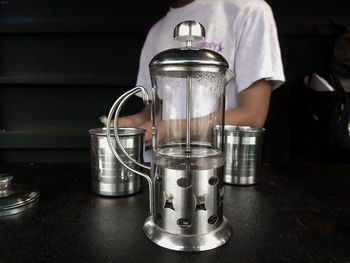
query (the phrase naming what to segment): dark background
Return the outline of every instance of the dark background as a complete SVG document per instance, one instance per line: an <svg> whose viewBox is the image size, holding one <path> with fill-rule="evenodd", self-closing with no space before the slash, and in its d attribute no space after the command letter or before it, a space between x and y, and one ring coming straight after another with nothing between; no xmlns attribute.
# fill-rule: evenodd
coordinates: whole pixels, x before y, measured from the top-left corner
<svg viewBox="0 0 350 263"><path fill-rule="evenodd" d="M78 0L73 1L17 0L0 0L0 161L23 162L85 162L89 160L89 129L101 126L98 117L107 114L114 101L124 92L135 85L139 57L144 40L149 29L158 19L164 15L172 1L126 1L122 3L109 0L104 1ZM334 42L345 29L350 27L350 1L323 1L269 0L268 2L273 10L278 27L284 66L287 81L282 87L273 92L264 145L264 158L266 162L289 162L294 160L312 158L316 155L314 149L303 142L302 138L309 133L300 126L298 118L298 104L300 100L300 82L304 75L313 72L326 72L333 53ZM143 108L140 100L136 98L128 104L122 114L134 113Z"/></svg>

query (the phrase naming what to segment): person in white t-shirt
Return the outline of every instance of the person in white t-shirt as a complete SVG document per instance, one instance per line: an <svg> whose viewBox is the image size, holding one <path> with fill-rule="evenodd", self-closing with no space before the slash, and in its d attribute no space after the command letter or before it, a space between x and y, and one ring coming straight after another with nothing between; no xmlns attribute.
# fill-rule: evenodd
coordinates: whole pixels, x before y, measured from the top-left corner
<svg viewBox="0 0 350 263"><path fill-rule="evenodd" d="M167 49L179 47L179 43L172 38L173 29L179 23L186 20L193 20L202 24L206 30L206 37L204 41L194 43L194 46L213 50L224 56L229 65L229 69L237 74L235 79L228 84L226 90L225 125L243 125L259 127L263 127L268 113L269 104L271 91L277 88L285 81L276 26L272 11L269 5L263 0L177 0L170 8L167 14L152 27L147 36L141 54L137 81L137 85L143 86L151 93L151 83L148 65L152 58L158 53ZM147 105L140 113L123 117L118 120L118 127L137 127L146 129L145 142L146 148L150 148L152 144L152 137L151 106Z"/></svg>

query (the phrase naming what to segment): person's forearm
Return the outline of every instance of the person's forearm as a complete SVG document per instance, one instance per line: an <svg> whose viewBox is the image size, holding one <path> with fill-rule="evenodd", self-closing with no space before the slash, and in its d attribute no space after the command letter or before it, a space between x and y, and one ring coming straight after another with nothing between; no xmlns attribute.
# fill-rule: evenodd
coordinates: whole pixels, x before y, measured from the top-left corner
<svg viewBox="0 0 350 263"><path fill-rule="evenodd" d="M128 118L132 119L134 127L141 125L147 121L149 121L151 118L151 104L149 104L145 106L143 110L135 114L127 116Z"/></svg>
<svg viewBox="0 0 350 263"><path fill-rule="evenodd" d="M157 122L158 132L158 139L161 144L163 140L168 141L173 140L177 140L181 141L185 139L187 134L186 129L187 128L186 123L186 119L174 119L172 120L162 120ZM212 127L222 122L220 120L222 115L216 112L200 117L195 118L191 118L190 127L191 125L191 140L206 140L206 138L210 138L212 130Z"/></svg>
<svg viewBox="0 0 350 263"><path fill-rule="evenodd" d="M243 91L239 93L239 106L233 109L227 110L225 113L225 125L237 125L244 126L263 127L265 123L267 117L269 106L271 90L271 82L264 80L259 80L254 83L248 88Z"/></svg>
<svg viewBox="0 0 350 263"><path fill-rule="evenodd" d="M266 119L267 113L267 111L263 111L258 113L251 111L245 107L239 106L239 107L225 111L225 125L231 125L248 126L259 127L263 127Z"/></svg>
<svg viewBox="0 0 350 263"><path fill-rule="evenodd" d="M225 125L234 125L260 127L263 127L267 116L271 90L271 84L267 81L262 80L256 82L248 88L240 93L240 106L236 107L236 108L225 111ZM186 137L186 119L161 120L156 118L156 125L158 129L158 143L162 144L172 140L183 141ZM216 111L212 113L204 116L195 118L191 118L191 140L206 140L211 138L212 127L221 123L221 111ZM143 126L151 130L151 123L147 122ZM151 132L149 132L149 141L151 141Z"/></svg>

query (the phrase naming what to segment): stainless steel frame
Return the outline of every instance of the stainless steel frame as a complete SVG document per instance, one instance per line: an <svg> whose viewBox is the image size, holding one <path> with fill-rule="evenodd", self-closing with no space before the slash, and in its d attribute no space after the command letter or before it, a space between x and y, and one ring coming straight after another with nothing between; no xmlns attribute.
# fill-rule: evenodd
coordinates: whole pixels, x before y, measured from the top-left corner
<svg viewBox="0 0 350 263"><path fill-rule="evenodd" d="M107 124L107 141L113 153L120 162L128 169L144 177L148 182L149 187L150 209L150 215L146 220L143 228L146 235L151 241L163 247L174 250L185 251L202 251L212 249L220 246L228 242L232 235L232 230L228 222L223 216L223 195L224 191L223 174L223 166L205 170L180 170L164 168L164 167L152 164L152 168L145 166L151 170L150 176L135 169L129 164L125 163L114 148L110 132L110 124L114 114L114 120L118 119L122 107L126 100L133 95L141 91L144 95L144 102L148 104L148 97L147 92L143 87L138 86L121 96L112 107L109 114ZM116 132L116 143L122 150L123 147ZM125 150L124 155L132 161L132 157Z"/></svg>

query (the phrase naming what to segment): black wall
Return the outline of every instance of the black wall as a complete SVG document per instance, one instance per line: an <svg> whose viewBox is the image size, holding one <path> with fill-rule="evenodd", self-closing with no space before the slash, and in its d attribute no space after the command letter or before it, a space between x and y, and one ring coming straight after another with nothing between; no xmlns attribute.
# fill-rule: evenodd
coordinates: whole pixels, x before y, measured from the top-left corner
<svg viewBox="0 0 350 263"><path fill-rule="evenodd" d="M157 8L151 9L153 3L125 1L121 7L118 1L108 1L99 2L87 0L81 1L11 0L0 5L0 130L0 161L87 161L89 157L89 129L102 126L97 117L107 114L115 99L135 84L140 52L147 32L153 23L166 12L169 2L163 1L156 4ZM141 102L135 98L133 102L127 104L123 114L138 112L142 107Z"/></svg>
<svg viewBox="0 0 350 263"><path fill-rule="evenodd" d="M166 13L171 1L129 1L120 6L118 1L104 1L100 2L88 0L63 1L25 0L0 0L0 161L89 161L89 129L102 126L97 118L101 115L107 115L110 107L118 96L135 85L139 55L147 32L153 23ZM344 4L333 1L286 1L270 0L269 2L274 12L279 31L283 58L287 80L285 85L273 93L270 113L266 126L265 160L272 162L288 162L297 152L290 146L293 141L293 106L298 95L297 87L300 79L305 73L325 69L332 51L334 41L339 35L338 29L330 24L329 19L336 24L349 27L350 19L347 13L350 8L349 1ZM132 103L128 103L123 114L138 112L143 106L136 97ZM315 47L321 45L326 47L326 55L320 58Z"/></svg>
<svg viewBox="0 0 350 263"><path fill-rule="evenodd" d="M310 120L305 120L306 112L302 105L305 99L303 89L303 79L306 74L317 73L325 78L329 73L334 50L334 44L338 37L350 28L350 17L347 12L350 8L350 1L311 0L307 1L289 1L267 0L273 9L279 33L283 63L286 79L286 83L272 94L269 116L266 125L267 130L265 148L265 160L273 162L285 162L302 159L332 162L348 162L350 156L348 152L331 149L320 141L316 141L317 135L310 130Z"/></svg>

